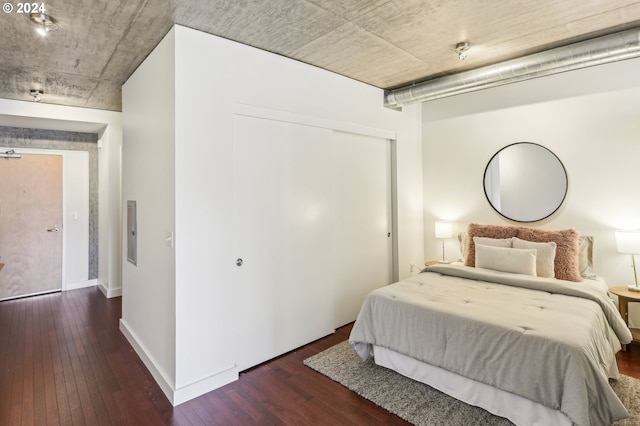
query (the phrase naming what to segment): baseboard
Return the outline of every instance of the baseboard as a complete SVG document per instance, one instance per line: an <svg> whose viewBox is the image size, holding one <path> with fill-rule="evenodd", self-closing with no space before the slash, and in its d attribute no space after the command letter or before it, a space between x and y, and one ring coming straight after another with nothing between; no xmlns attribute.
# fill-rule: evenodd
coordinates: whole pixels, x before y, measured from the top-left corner
<svg viewBox="0 0 640 426"><path fill-rule="evenodd" d="M97 279L90 279L92 280L83 281L67 284L65 286L64 291L66 291L84 288L94 286L96 286L98 283Z"/></svg>
<svg viewBox="0 0 640 426"><path fill-rule="evenodd" d="M228 367L218 371L208 377L193 383L181 387L175 390L172 403L175 406L183 403L228 384L237 380L239 376L239 369L237 365L233 364Z"/></svg>
<svg viewBox="0 0 640 426"><path fill-rule="evenodd" d="M162 390L169 400L173 405L174 386L171 381L148 353L148 352L142 343L140 343L135 334L127 325L124 319L120 318L120 330L129 342Z"/></svg>
<svg viewBox="0 0 640 426"><path fill-rule="evenodd" d="M235 364L221 370L203 379L181 387L177 390L172 382L157 365L153 358L139 341L127 325L124 319L120 319L120 329L131 345L143 362L171 404L175 406L183 403L237 380L239 376L238 368Z"/></svg>
<svg viewBox="0 0 640 426"><path fill-rule="evenodd" d="M119 297L122 296L122 288L112 289L107 288L104 283L99 282L97 285L99 289L104 295L107 298Z"/></svg>

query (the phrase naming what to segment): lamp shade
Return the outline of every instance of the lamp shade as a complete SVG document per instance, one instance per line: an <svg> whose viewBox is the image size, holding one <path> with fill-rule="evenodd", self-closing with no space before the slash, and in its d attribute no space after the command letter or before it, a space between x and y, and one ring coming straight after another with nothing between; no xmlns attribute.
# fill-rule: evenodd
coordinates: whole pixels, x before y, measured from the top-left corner
<svg viewBox="0 0 640 426"><path fill-rule="evenodd" d="M616 239L617 250L619 253L634 254L640 254L640 232L628 231L615 231Z"/></svg>
<svg viewBox="0 0 640 426"><path fill-rule="evenodd" d="M453 237L452 226L452 222L436 221L435 224L435 237L438 238L444 239Z"/></svg>

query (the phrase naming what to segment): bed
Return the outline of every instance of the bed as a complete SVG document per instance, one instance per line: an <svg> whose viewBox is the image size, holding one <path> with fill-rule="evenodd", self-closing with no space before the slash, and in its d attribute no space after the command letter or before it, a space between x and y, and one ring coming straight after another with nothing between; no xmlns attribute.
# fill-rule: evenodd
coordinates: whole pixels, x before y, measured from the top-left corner
<svg viewBox="0 0 640 426"><path fill-rule="evenodd" d="M428 384L456 398L481 407L518 425L607 425L629 415L609 384L609 378L618 378L615 356L622 344L630 342L631 334L619 314L614 303L607 295L606 284L600 277L579 275L571 280L564 279L563 265L552 267L553 277L543 271L544 249L513 249L513 237L479 237L480 232L470 227L470 240L464 247L478 256L465 256L465 264L437 265L429 267L418 275L374 291L366 297L349 339L352 347L364 361L372 355L376 363ZM576 264L569 268L573 274L579 267L579 237L573 230L569 245L571 253L553 253L553 260L570 258ZM525 274L519 265L512 271L512 265L526 262ZM485 254L486 247L492 247L490 257ZM562 240L554 247L563 251ZM510 257L513 253L527 261ZM531 271L532 254L535 272ZM510 247L504 241L512 238Z"/></svg>

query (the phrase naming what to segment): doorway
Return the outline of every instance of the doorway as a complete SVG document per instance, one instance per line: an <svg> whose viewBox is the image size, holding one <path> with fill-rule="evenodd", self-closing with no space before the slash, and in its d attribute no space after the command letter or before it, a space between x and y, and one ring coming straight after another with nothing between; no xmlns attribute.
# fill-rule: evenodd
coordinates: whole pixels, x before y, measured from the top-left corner
<svg viewBox="0 0 640 426"><path fill-rule="evenodd" d="M62 183L62 155L22 154L20 158L0 159L0 300L4 300L62 290Z"/></svg>

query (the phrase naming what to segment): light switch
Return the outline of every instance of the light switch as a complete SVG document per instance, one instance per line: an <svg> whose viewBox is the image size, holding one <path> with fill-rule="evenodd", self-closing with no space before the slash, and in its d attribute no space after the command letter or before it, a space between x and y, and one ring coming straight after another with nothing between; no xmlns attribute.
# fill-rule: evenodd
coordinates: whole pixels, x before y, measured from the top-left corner
<svg viewBox="0 0 640 426"><path fill-rule="evenodd" d="M72 220L78 220L78 214L77 212L73 212L72 215Z"/></svg>

